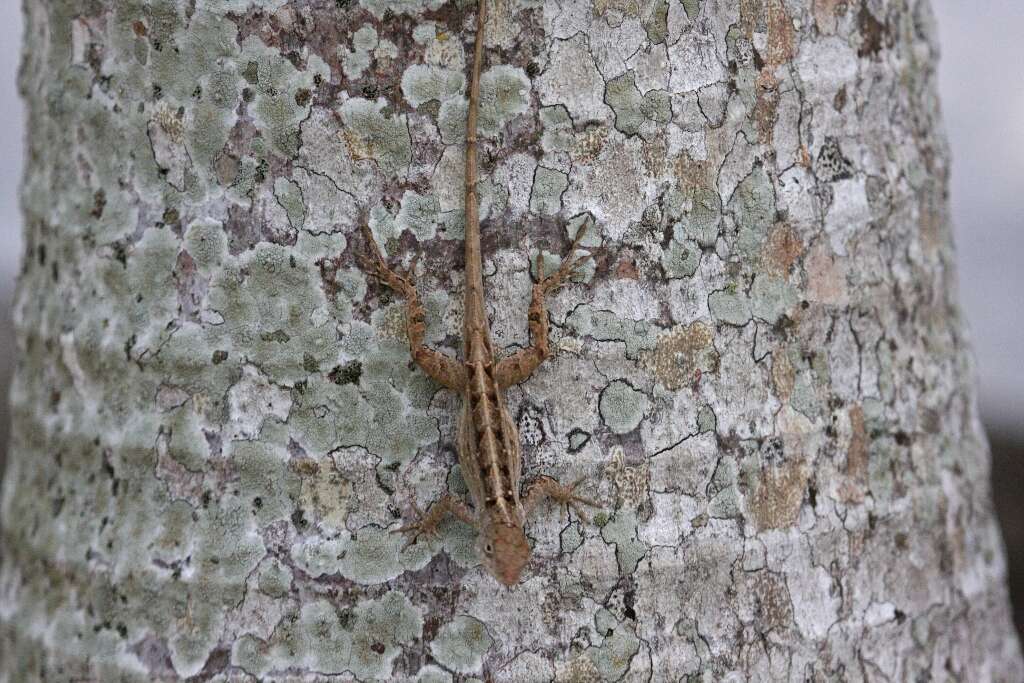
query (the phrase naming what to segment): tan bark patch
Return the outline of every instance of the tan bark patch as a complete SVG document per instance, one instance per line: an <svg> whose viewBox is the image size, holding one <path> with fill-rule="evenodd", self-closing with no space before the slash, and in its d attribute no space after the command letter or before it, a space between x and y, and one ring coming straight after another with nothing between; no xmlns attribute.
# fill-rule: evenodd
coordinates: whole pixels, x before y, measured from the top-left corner
<svg viewBox="0 0 1024 683"><path fill-rule="evenodd" d="M787 402L792 393L793 388L795 383L796 371L785 351L781 349L772 354L773 360L772 359L771 375L774 389L776 394L783 403Z"/></svg>
<svg viewBox="0 0 1024 683"><path fill-rule="evenodd" d="M718 369L719 356L713 345L713 329L704 322L698 321L689 325L679 326L660 335L653 351L646 352L643 359L645 365L665 388L675 391L698 381L702 372L712 372Z"/></svg>
<svg viewBox="0 0 1024 683"><path fill-rule="evenodd" d="M844 263L836 261L829 247L822 242L812 248L805 264L808 280L808 296L809 300L824 304L841 306L848 303L849 297L846 282L847 270Z"/></svg>
<svg viewBox="0 0 1024 683"><path fill-rule="evenodd" d="M859 404L850 408L848 412L851 434L847 452L847 462L845 476L839 484L837 491L838 500L847 504L857 504L862 503L867 491L868 459L868 440L865 426L863 410Z"/></svg>
<svg viewBox="0 0 1024 683"><path fill-rule="evenodd" d="M829 35L835 33L837 26L837 16L841 11L845 11L846 0L814 0L813 7L813 12L818 30L824 34Z"/></svg>
<svg viewBox="0 0 1024 683"><path fill-rule="evenodd" d="M637 17L640 13L640 8L637 0L594 0L593 7L594 16L600 17L607 13L610 9L630 17Z"/></svg>
<svg viewBox="0 0 1024 683"><path fill-rule="evenodd" d="M772 229L764 246L761 253L762 264L766 272L787 279L791 269L804 252L804 246L792 228L786 224L779 224Z"/></svg>
<svg viewBox="0 0 1024 683"><path fill-rule="evenodd" d="M708 160L694 160L688 153L684 152L677 159L674 166L674 174L679 182L680 189L686 194L700 187L708 186L709 170L710 166Z"/></svg>
<svg viewBox="0 0 1024 683"><path fill-rule="evenodd" d="M778 467L770 467L762 471L760 479L750 505L750 511L759 530L784 528L792 525L796 522L803 498L808 476L808 472L803 462L790 462Z"/></svg>
<svg viewBox="0 0 1024 683"><path fill-rule="evenodd" d="M796 53L795 42L795 32L792 20L785 9L782 0L769 0L767 8L768 47L767 62L772 71L777 67L792 60Z"/></svg>
<svg viewBox="0 0 1024 683"><path fill-rule="evenodd" d="M761 144L770 146L773 141L774 130L777 117L777 111L779 98L778 93L774 86L777 83L774 78L765 78L759 77L754 111L754 118L758 133L758 139ZM762 74L768 73L766 69Z"/></svg>

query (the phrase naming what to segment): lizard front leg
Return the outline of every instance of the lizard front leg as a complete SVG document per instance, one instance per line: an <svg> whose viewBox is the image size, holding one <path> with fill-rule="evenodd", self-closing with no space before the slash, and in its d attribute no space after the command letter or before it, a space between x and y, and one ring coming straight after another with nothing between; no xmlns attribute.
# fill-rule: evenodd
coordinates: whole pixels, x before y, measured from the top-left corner
<svg viewBox="0 0 1024 683"><path fill-rule="evenodd" d="M578 495L574 492L582 482L582 478L567 486L548 476L542 476L533 482L528 488L523 503L527 517L540 502L547 498L568 509L572 509L584 522L589 520L582 507L583 506L598 507L598 502Z"/></svg>
<svg viewBox="0 0 1024 683"><path fill-rule="evenodd" d="M551 353L549 342L549 325L545 299L547 295L561 286L578 272L580 265L589 258L589 253L576 258L575 253L586 232L586 224L579 229L567 254L558 270L546 278L538 255L538 282L533 286L528 316L528 324L531 342L530 346L502 360L496 365L494 377L500 387L505 388L526 380Z"/></svg>
<svg viewBox="0 0 1024 683"><path fill-rule="evenodd" d="M416 521L392 531L392 533L411 533L411 537L405 546L415 543L421 535L433 536L437 535L437 528L441 521L449 514L472 526L477 526L473 513L463 502L454 496L446 494L432 504L425 515L414 503L413 510L416 515Z"/></svg>
<svg viewBox="0 0 1024 683"><path fill-rule="evenodd" d="M415 259L407 274L401 275L389 268L369 228L364 224L362 228L368 247L369 255L361 259L362 266L369 274L374 276L406 300L407 333L411 355L415 363L428 375L443 385L455 391L460 391L466 386L468 375L466 368L459 362L435 350L428 348L424 343L426 326L425 321L425 313L414 284Z"/></svg>

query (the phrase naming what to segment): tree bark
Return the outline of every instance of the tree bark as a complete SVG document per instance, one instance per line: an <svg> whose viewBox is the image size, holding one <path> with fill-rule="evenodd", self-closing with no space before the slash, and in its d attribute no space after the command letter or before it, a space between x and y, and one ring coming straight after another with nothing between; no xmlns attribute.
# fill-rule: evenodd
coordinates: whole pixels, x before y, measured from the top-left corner
<svg viewBox="0 0 1024 683"><path fill-rule="evenodd" d="M496 348L511 352L525 344L531 254L559 255L578 224L590 222L594 268L551 301L555 357L508 397L522 436L526 476L589 477L582 488L602 504L590 524L550 507L528 525L535 553L521 585L505 591L477 565L471 528L453 520L440 537L407 547L392 530L443 492L465 494L453 453L458 400L412 368L399 303L358 269L358 225L367 221L397 263L418 253L431 344L457 354L462 280L464 94L476 3L435 0L180 0L26 0L26 50L20 84L30 112L24 201L27 244L16 307L19 363L12 393L14 433L3 493L3 560L0 572L0 680L479 680L1016 680L1022 665L1009 617L1003 550L989 500L988 461L956 290L946 191L948 163L935 89L936 33L926 0L744 0L494 0L488 20L481 112L481 205L488 303Z"/></svg>

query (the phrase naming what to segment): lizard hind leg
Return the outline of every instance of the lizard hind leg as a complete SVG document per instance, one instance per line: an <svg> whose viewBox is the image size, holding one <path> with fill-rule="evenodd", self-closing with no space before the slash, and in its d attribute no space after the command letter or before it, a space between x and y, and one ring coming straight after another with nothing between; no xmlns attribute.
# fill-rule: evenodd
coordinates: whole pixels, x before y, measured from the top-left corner
<svg viewBox="0 0 1024 683"><path fill-rule="evenodd" d="M425 312L415 286L415 269L420 255L415 256L408 271L404 275L393 270L387 264L368 226L364 224L362 229L367 245L368 254L360 257L360 264L366 273L378 279L406 301L406 329L412 358L425 373L443 385L459 392L466 386L468 375L464 366L456 360L426 346L424 342L426 330Z"/></svg>
<svg viewBox="0 0 1024 683"><path fill-rule="evenodd" d="M417 520L390 532L408 534L408 539L404 547L415 544L421 536L433 537L438 535L437 527L446 516L451 515L472 526L477 526L471 510L460 500L449 494L441 497L430 506L429 510L425 515L413 502L412 507Z"/></svg>
<svg viewBox="0 0 1024 683"><path fill-rule="evenodd" d="M577 274L581 265L592 256L588 252L580 256L574 256L588 229L585 223L578 231L569 250L557 271L549 276L545 276L542 261L538 254L537 269L538 282L533 285L528 315L528 323L531 345L497 363L494 376L500 387L507 387L525 381L551 353L549 342L549 325L545 297Z"/></svg>
<svg viewBox="0 0 1024 683"><path fill-rule="evenodd" d="M542 476L536 480L528 487L524 502L525 510L528 516L536 506L545 499L550 499L568 510L572 510L585 522L590 521L582 506L599 507L598 503L591 499L578 495L575 491L586 478L580 478L567 486L548 476Z"/></svg>

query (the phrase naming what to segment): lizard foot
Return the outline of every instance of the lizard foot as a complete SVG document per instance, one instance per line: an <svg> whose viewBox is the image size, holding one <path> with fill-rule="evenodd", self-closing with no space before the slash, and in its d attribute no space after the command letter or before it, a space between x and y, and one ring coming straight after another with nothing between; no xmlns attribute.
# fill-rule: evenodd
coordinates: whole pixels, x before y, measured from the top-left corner
<svg viewBox="0 0 1024 683"><path fill-rule="evenodd" d="M544 476L533 482L528 489L526 497L526 508L530 509L543 498L548 498L568 510L572 510L585 522L589 522L589 519L582 506L599 507L598 503L592 499L577 495L576 490L586 477L582 477L567 486L550 477Z"/></svg>
<svg viewBox="0 0 1024 683"><path fill-rule="evenodd" d="M420 254L415 255L408 271L404 273L397 272L388 266L373 235L368 226L362 225L362 231L367 244L367 254L361 254L357 257L361 267L368 274L379 280L404 298L409 299L415 295L415 270Z"/></svg>
<svg viewBox="0 0 1024 683"><path fill-rule="evenodd" d="M416 517L415 521L392 531L392 533L403 533L411 535L403 549L417 542L421 536L435 537L439 536L438 525L447 515L451 515L471 525L476 525L471 511L461 501L450 495L446 495L435 502L427 513L423 513L415 503L410 503Z"/></svg>
<svg viewBox="0 0 1024 683"><path fill-rule="evenodd" d="M433 516L429 514L424 514L420 508L413 503L412 507L416 520L397 529L392 530L391 533L399 533L407 535L407 540L402 548L403 550L418 542L422 535L428 538L439 536L437 528L440 521L439 516Z"/></svg>
<svg viewBox="0 0 1024 683"><path fill-rule="evenodd" d="M570 280L582 274L581 266L592 256L589 252L579 256L574 256L587 231L585 223L578 231L569 249L558 270L549 276L545 276L541 258L538 254L537 265L538 284L545 293L553 292Z"/></svg>

